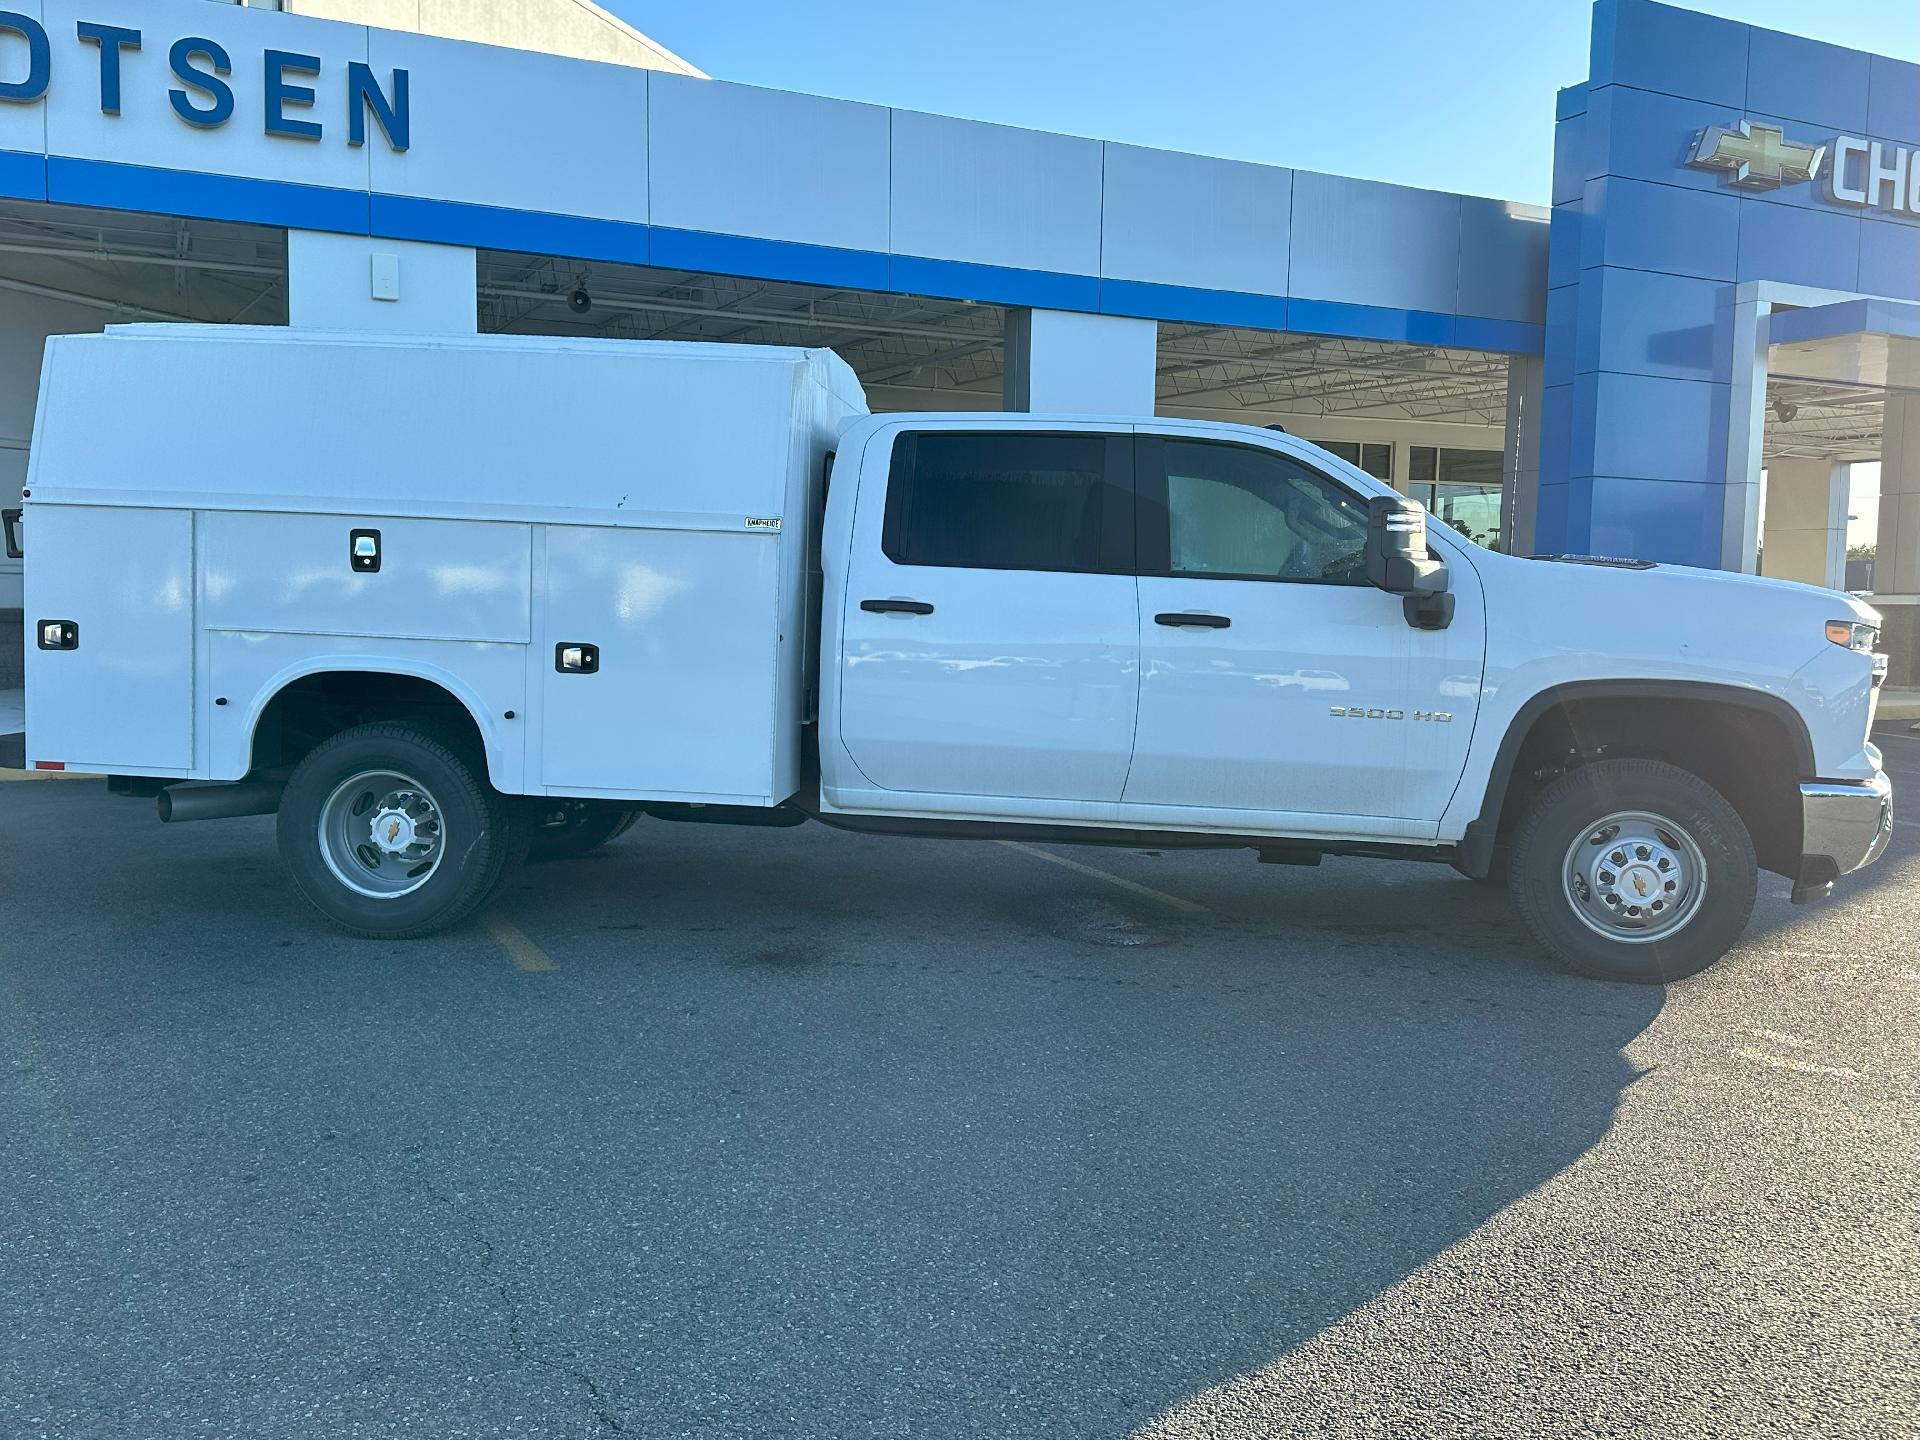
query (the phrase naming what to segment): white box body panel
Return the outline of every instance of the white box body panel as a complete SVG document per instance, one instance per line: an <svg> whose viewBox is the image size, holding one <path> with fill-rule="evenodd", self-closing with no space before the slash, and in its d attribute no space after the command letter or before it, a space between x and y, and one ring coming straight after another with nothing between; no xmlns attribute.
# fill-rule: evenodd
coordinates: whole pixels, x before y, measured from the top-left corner
<svg viewBox="0 0 1920 1440"><path fill-rule="evenodd" d="M35 511L32 562L26 571L29 758L88 772L117 766L132 773L186 775L194 762L192 513L183 510L75 507ZM40 649L33 629L45 620L70 621L79 627L79 648L67 652Z"/></svg>
<svg viewBox="0 0 1920 1440"><path fill-rule="evenodd" d="M510 338L453 338L176 326L132 326L49 341L30 483L34 553L27 558L29 614L84 622L78 652L29 652L30 750L111 773L238 779L252 764L254 729L275 694L303 676L350 671L411 675L439 685L469 710L481 732L494 785L508 792L775 804L799 787L808 591L806 549L826 455L846 418L866 412L856 379L829 351ZM553 647L563 641L600 647L596 674L557 674ZM350 535L379 531L379 570L352 566ZM248 404L230 397L243 376Z"/></svg>
<svg viewBox="0 0 1920 1440"><path fill-rule="evenodd" d="M200 528L201 623L206 629L527 643L530 633L530 527L524 525L383 517L209 511ZM383 564L377 573L356 573L347 564L347 535L358 529L379 530Z"/></svg>

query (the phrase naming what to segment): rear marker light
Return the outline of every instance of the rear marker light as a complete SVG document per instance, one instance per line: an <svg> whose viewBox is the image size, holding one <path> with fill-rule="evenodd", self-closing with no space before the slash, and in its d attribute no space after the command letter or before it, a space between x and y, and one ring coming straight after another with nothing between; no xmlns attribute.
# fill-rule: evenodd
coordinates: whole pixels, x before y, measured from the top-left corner
<svg viewBox="0 0 1920 1440"><path fill-rule="evenodd" d="M65 762L47 761L34 761L33 769L44 771L63 771L67 768Z"/></svg>

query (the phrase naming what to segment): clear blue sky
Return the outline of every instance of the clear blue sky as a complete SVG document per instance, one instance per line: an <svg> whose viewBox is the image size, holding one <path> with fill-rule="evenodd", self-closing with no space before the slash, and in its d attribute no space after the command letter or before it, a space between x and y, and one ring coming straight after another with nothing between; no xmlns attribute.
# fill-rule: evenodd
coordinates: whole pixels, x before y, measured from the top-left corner
<svg viewBox="0 0 1920 1440"><path fill-rule="evenodd" d="M1590 9L1585 0L1050 0L814 0L602 0L636 26L717 78L1111 139L1539 203L1548 197L1554 91L1585 76ZM1693 8L1876 52L1920 61L1920 0L1694 0Z"/></svg>

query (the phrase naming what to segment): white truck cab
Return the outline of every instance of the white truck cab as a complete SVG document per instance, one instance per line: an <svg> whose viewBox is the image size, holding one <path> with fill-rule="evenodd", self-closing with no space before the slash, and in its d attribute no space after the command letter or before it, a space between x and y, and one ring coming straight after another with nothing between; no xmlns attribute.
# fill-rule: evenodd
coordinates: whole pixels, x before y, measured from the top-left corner
<svg viewBox="0 0 1920 1440"><path fill-rule="evenodd" d="M1265 429L1155 417L869 413L855 377L831 352L664 343L374 336L261 328L141 325L48 342L27 505L28 759L103 773L174 820L278 811L280 846L297 887L324 915L358 934L419 935L460 920L525 853L577 853L648 817L1071 842L1239 847L1285 864L1348 853L1446 861L1472 878L1505 878L1538 941L1565 966L1614 979L1668 981L1711 964L1745 928L1761 868L1786 876L1802 901L1880 855L1891 834L1890 788L1869 738L1878 681L1876 612L1835 591L1629 561L1516 559L1475 547L1366 474L1301 440ZM247 375L247 406L225 399L233 375Z"/></svg>

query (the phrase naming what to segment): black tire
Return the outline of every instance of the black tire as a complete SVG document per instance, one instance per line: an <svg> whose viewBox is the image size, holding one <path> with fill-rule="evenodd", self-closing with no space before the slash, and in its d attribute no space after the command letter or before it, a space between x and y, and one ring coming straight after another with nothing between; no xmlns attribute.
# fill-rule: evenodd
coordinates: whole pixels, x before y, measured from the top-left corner
<svg viewBox="0 0 1920 1440"><path fill-rule="evenodd" d="M533 862L578 858L624 834L642 814L640 808L613 802L578 800L534 800L529 803L523 820L531 830L526 859Z"/></svg>
<svg viewBox="0 0 1920 1440"><path fill-rule="evenodd" d="M1540 944L1564 968L1589 977L1654 985L1685 978L1710 966L1737 942L1750 919L1759 880L1752 839L1739 815L1723 796L1696 775L1669 764L1645 760L1610 760L1574 770L1551 783L1529 805L1512 838L1509 886L1522 919ZM1652 866L1629 841L1624 848L1602 837L1601 823L1623 815L1654 817L1647 839ZM1625 854L1629 862L1613 885L1589 883L1615 873L1602 867L1609 856ZM1663 857L1677 863L1674 895L1667 898L1658 865ZM1636 898L1628 879L1654 901L1630 909L1614 902ZM1696 893L1688 875L1704 865L1704 888ZM1650 913L1670 903L1676 907L1663 918Z"/></svg>
<svg viewBox="0 0 1920 1440"><path fill-rule="evenodd" d="M296 889L329 921L352 934L372 938L403 939L426 935L458 923L484 902L497 884L512 846L507 805L472 763L439 738L407 723L375 723L346 730L318 746L297 765L282 796L277 823L278 848ZM322 839L323 817L352 813L357 802L345 792L355 776L383 773L406 778L428 797L428 817L433 821L433 864L417 882L395 877L393 884L418 883L403 893L368 895L341 878L327 858L331 851L344 870L364 884L387 883L367 859L365 875L353 870L351 861ZM400 793L386 782L370 782L368 795L381 788ZM354 854L373 855L372 847L362 844Z"/></svg>

